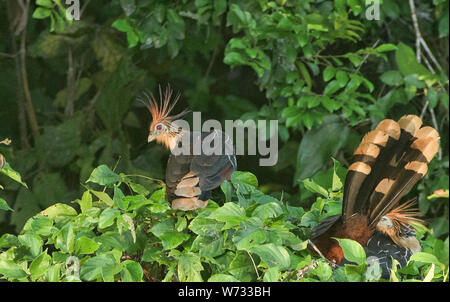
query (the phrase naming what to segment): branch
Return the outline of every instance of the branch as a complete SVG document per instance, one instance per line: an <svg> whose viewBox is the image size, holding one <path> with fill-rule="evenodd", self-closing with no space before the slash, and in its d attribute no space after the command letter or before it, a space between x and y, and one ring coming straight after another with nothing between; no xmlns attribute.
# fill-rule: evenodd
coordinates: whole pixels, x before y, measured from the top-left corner
<svg viewBox="0 0 450 302"><path fill-rule="evenodd" d="M438 62L428 46L421 33L418 22L414 0L409 0L409 4L411 12L411 16L413 23L414 29L416 36L416 58L417 62L421 63L421 46L422 46L435 65L437 66L439 70L443 70L441 66Z"/></svg>
<svg viewBox="0 0 450 302"><path fill-rule="evenodd" d="M17 102L18 112L19 132L21 145L22 148L29 148L30 144L28 138L27 125L26 114L24 106L24 96L22 87L23 87L21 75L20 61L20 57L17 49L17 45L14 33L14 24L18 22L17 18L13 19L13 9L10 1L6 1L7 13L10 25L10 43L12 52L16 54L11 56L14 60L15 65L17 82L16 89Z"/></svg>
<svg viewBox="0 0 450 302"><path fill-rule="evenodd" d="M260 279L260 275L259 274L255 263L253 258L250 253L250 252L247 251L248 254L251 259L252 262L257 275L257 279Z"/></svg>
<svg viewBox="0 0 450 302"><path fill-rule="evenodd" d="M317 247L311 240L308 240L308 244L319 254L319 256L329 263L331 267L332 266L334 268L336 267L336 263L332 262L325 257Z"/></svg>
<svg viewBox="0 0 450 302"><path fill-rule="evenodd" d="M26 26L24 26L21 36L20 52L21 74L23 87L25 96L27 113L34 140L36 141L39 136L39 128L36 117L29 88L26 64ZM23 18L28 18L28 13L30 4L30 0L26 0L25 10L23 13ZM23 0L20 1L23 3Z"/></svg>
<svg viewBox="0 0 450 302"><path fill-rule="evenodd" d="M416 36L416 59L419 64L421 61L421 46L422 46L435 65L442 71L442 68L429 48L426 42L422 37L418 23L414 1L415 0L409 0L409 4L411 11L411 15ZM427 108L431 115L434 128L439 132L439 129L436 118L433 108L429 107L429 101L427 100L421 112L420 118L422 118ZM428 60L423 55L426 66L433 75L435 72ZM438 152L438 159L441 160L442 158L442 151L440 146Z"/></svg>
<svg viewBox="0 0 450 302"><path fill-rule="evenodd" d="M74 111L75 92L77 87L74 77L75 71L74 61L73 58L72 49L69 45L68 54L68 64L67 77L66 100L66 104L64 112L65 117L68 118L72 116Z"/></svg>
<svg viewBox="0 0 450 302"><path fill-rule="evenodd" d="M420 41L422 38L418 23L417 15L416 14L416 10L414 2L414 0L409 0L409 4L411 12L411 15L415 32L416 36L416 58L417 62L421 63L421 54Z"/></svg>

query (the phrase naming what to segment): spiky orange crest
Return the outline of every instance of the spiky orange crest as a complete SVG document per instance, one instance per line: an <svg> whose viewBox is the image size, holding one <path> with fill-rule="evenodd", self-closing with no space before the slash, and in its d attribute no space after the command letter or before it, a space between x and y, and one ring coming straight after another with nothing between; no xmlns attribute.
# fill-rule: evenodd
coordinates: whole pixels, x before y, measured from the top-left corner
<svg viewBox="0 0 450 302"><path fill-rule="evenodd" d="M407 228L411 228L410 225L414 223L423 225L424 221L416 217L420 215L420 212L418 208L414 207L417 203L416 199L412 199L395 208L385 215L388 218L392 221L394 230L398 233L400 233L402 226Z"/></svg>
<svg viewBox="0 0 450 302"><path fill-rule="evenodd" d="M160 85L159 90L160 97L159 102L155 99L154 95L150 92L145 92L146 101L147 102L143 101L147 107L152 117L152 121L149 128L150 131L153 131L155 126L159 123L167 124L174 120L178 119L188 112L186 110L178 114L173 116L168 116L171 112L180 98L180 93L172 100L172 96L173 92L169 84L165 91L163 95L162 90Z"/></svg>

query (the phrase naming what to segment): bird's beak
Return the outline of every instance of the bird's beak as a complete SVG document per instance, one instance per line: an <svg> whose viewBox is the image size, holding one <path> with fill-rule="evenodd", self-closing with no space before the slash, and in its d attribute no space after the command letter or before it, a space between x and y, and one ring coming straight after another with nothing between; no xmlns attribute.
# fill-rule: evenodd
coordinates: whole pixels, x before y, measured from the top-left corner
<svg viewBox="0 0 450 302"><path fill-rule="evenodd" d="M156 138L156 134L155 134L151 132L148 137L148 143L149 143L155 140Z"/></svg>

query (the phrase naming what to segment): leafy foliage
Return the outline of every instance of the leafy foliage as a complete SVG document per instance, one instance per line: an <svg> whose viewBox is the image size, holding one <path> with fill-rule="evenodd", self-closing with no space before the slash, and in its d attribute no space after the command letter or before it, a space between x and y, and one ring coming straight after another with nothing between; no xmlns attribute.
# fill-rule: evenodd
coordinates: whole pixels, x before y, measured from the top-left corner
<svg viewBox="0 0 450 302"><path fill-rule="evenodd" d="M336 268L322 259L316 260L307 249L307 240L311 226L317 224L320 218L333 213L340 201L336 197L318 198L309 212L302 208L287 206L283 201L258 190L256 177L248 172L235 172L230 183L234 188L232 196L222 206L211 200L206 208L191 212L174 211L164 198L164 188L152 192L134 188L135 183L123 174L116 174L104 165L93 170L88 182L104 186L104 191L96 191L88 186L80 199L73 200L72 205L57 203L29 219L19 235L4 234L0 239L0 277L13 281L212 281L218 282L241 281L369 281L379 280L380 276L371 274L373 268L367 264L364 250L358 243L348 239L338 239L346 258L357 264ZM399 270L393 269L391 280L402 280L446 281L448 277L448 236L445 242L431 236L420 242L426 247L424 252L414 254L406 267ZM310 188L321 187L329 197L334 190L322 187L311 180ZM334 172L332 182L342 182ZM123 193L124 188L129 190L129 196Z"/></svg>
<svg viewBox="0 0 450 302"><path fill-rule="evenodd" d="M392 280L413 278L443 280L447 276L438 262L448 266L449 207L448 200L448 0L415 0L419 28L432 56L422 48L422 57L417 62L416 33L408 1L383 0L380 6L380 20L367 20L365 0L240 1L236 0L150 1L121 0L87 1L81 8L80 20L67 17L70 10L61 0L35 0L24 15L19 0L0 1L0 31L6 34L0 44L0 137L12 138L11 145L0 144L0 230L4 252L1 266L7 279L56 280L67 278L66 268L82 280L209 280L213 281L282 280L376 280L376 269L364 265L334 269L327 263L315 260L306 249L308 233L323 217L339 213L345 169L361 136L384 118L396 119L405 114L423 115L424 124L439 128L442 149L430 165L428 175L408 196L418 196L420 210L428 224L426 230L418 231L425 253L434 255L439 261L411 261L407 268L394 272ZM258 167L255 155L238 158L239 170L255 173L235 173L231 181L221 185L224 195L214 196L215 203L196 213L175 213L163 199L162 182L167 155L160 146L146 144L149 118L145 108L134 99L147 89L154 92L167 83L183 94L177 112L185 107L202 112L202 119L279 120L279 162L274 167ZM50 214L30 229L30 219L43 210ZM62 242L73 237L77 239L67 245ZM154 242L151 249L140 241Z"/></svg>

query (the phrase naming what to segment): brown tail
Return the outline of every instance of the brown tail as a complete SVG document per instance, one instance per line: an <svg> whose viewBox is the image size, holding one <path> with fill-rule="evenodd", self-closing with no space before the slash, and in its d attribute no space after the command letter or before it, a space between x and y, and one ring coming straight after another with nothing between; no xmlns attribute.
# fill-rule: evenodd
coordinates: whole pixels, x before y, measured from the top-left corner
<svg viewBox="0 0 450 302"><path fill-rule="evenodd" d="M402 116L398 122L388 119L384 120L372 131L365 135L354 154L354 162L349 168L344 187L343 212L344 221L356 213L369 216L369 226L374 226L380 217L390 212L398 205L400 200L427 172L428 164L437 152L439 147L439 136L436 130L431 127L421 127L422 121L418 116L412 115Z"/></svg>

